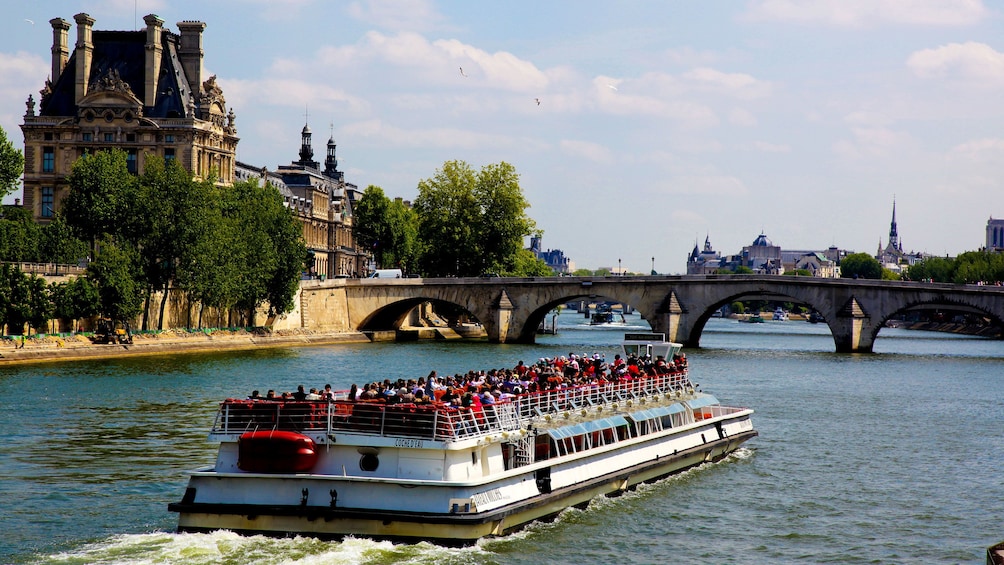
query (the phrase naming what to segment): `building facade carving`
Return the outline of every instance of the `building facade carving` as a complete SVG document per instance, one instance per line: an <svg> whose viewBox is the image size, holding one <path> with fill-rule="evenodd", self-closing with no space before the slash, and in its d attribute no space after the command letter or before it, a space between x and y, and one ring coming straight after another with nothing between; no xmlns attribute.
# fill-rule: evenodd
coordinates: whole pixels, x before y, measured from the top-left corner
<svg viewBox="0 0 1004 565"><path fill-rule="evenodd" d="M214 178L221 184L231 184L234 178L236 148L238 141L233 111L226 108L223 93L213 77L203 81L202 22L179 22L177 35L163 28L164 21L152 14L145 17L146 28L139 31L94 31L95 20L83 12L73 17L77 27L77 40L71 52L68 37L70 22L58 17L49 21L53 31L52 72L40 91L37 113L33 96L28 97L22 130L25 141L24 206L30 209L37 222L48 222L59 209L70 188L66 180L73 163L83 154L116 147L126 152L130 171L141 175L148 154L177 160L197 178Z"/></svg>

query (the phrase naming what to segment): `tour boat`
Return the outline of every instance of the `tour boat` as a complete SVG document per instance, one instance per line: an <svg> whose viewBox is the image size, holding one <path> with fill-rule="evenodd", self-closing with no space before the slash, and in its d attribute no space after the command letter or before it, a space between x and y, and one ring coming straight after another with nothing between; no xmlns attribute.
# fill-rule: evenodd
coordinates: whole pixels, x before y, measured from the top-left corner
<svg viewBox="0 0 1004 565"><path fill-rule="evenodd" d="M344 391L325 401L227 400L221 403L209 439L220 443L214 466L192 472L182 500L168 507L179 514L179 532L231 531L276 536L300 535L337 539L349 536L467 546L480 538L507 534L535 520L549 519L572 505L582 507L598 495L612 495L704 463L720 460L757 435L751 421L752 409L724 405L691 383L680 344L667 342L662 333L628 334L607 378L582 379L577 386L549 383L536 392L503 395L493 403L457 407L441 402L410 404L348 400ZM583 358L603 370L602 359Z"/></svg>

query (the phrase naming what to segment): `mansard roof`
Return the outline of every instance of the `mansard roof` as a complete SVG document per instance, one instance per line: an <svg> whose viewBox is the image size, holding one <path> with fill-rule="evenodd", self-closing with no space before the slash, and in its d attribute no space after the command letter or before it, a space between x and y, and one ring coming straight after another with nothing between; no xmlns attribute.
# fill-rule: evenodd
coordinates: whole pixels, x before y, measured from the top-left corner
<svg viewBox="0 0 1004 565"><path fill-rule="evenodd" d="M146 47L147 35L145 31L95 31L92 38L93 48L89 75L91 86L103 81L120 81L126 85L136 99L145 101L146 75ZM143 109L144 116L152 118L192 117L187 115L186 103L192 95L193 90L178 57L178 36L164 31L161 35L161 42L164 50L159 70L158 90L154 105ZM75 48L59 77L53 77L51 85L51 92L43 95L40 105L40 116L76 116L75 87L77 65L82 63L78 52ZM197 95L194 102L198 104Z"/></svg>

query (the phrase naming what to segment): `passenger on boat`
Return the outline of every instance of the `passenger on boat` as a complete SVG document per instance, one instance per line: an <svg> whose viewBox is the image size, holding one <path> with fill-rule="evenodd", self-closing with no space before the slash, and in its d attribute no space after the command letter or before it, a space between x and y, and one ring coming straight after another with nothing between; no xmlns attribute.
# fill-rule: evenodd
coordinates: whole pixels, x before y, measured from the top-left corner
<svg viewBox="0 0 1004 565"><path fill-rule="evenodd" d="M347 395L347 401L357 401L359 393L357 384L353 383L351 386Z"/></svg>
<svg viewBox="0 0 1004 565"><path fill-rule="evenodd" d="M248 400L253 400L251 401L259 400L263 400L258 390L253 390L250 396L248 396Z"/></svg>
<svg viewBox="0 0 1004 565"><path fill-rule="evenodd" d="M326 384L324 387L322 394L321 392L322 399L327 400L334 400L334 393L330 384Z"/></svg>
<svg viewBox="0 0 1004 565"><path fill-rule="evenodd" d="M301 401L306 399L307 394L304 389L304 385L300 384L297 388L297 391L291 395L294 400Z"/></svg>
<svg viewBox="0 0 1004 565"><path fill-rule="evenodd" d="M274 390L270 389L269 391L268 389L266 396L266 400L277 400L276 395Z"/></svg>

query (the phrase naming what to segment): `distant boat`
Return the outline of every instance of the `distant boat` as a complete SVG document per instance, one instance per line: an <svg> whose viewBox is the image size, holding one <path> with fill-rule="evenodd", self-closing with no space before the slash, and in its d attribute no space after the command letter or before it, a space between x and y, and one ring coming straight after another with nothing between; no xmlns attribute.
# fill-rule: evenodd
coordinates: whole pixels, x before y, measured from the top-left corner
<svg viewBox="0 0 1004 565"><path fill-rule="evenodd" d="M750 315L744 319L740 318L739 320L740 322L755 323L764 323L763 317L759 313L755 313Z"/></svg>
<svg viewBox="0 0 1004 565"><path fill-rule="evenodd" d="M597 311L591 315L590 325L624 325L626 321L623 314L614 312L609 310L604 310L602 311Z"/></svg>
<svg viewBox="0 0 1004 565"><path fill-rule="evenodd" d="M814 311L808 316L807 320L811 323L815 324L816 323L825 322L825 318L818 312Z"/></svg>
<svg viewBox="0 0 1004 565"><path fill-rule="evenodd" d="M783 310L782 308L778 307L773 314L773 321L788 321L788 313Z"/></svg>

